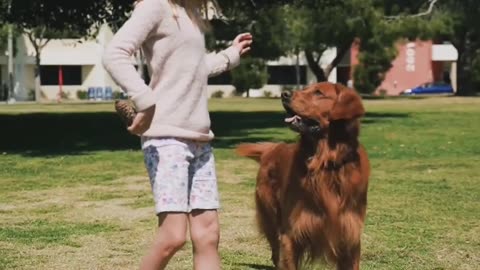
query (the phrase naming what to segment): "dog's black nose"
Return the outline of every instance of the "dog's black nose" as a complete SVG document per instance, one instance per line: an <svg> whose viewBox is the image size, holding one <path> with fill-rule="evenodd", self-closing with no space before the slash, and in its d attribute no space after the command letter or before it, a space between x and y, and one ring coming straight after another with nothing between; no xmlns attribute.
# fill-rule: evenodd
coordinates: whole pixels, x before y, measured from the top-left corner
<svg viewBox="0 0 480 270"><path fill-rule="evenodd" d="M283 91L285 92L282 92L281 97L284 99L290 99L291 97L291 92L287 91Z"/></svg>

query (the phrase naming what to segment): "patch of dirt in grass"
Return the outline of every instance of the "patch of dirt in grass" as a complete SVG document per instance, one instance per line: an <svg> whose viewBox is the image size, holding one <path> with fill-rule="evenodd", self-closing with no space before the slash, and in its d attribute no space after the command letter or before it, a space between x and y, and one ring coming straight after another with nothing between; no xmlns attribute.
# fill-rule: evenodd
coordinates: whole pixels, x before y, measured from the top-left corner
<svg viewBox="0 0 480 270"><path fill-rule="evenodd" d="M451 247L436 251L436 256L438 261L444 263L448 269L468 270L472 270L477 269L480 264L480 255L478 250L465 250L459 249L455 247Z"/></svg>

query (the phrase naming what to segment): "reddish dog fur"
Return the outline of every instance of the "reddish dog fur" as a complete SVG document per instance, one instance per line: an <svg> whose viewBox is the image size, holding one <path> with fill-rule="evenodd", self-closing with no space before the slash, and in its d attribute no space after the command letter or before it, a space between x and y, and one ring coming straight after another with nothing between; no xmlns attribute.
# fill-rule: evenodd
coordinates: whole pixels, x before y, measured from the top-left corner
<svg viewBox="0 0 480 270"><path fill-rule="evenodd" d="M360 242L366 213L369 163L366 151L358 141L360 121L365 112L360 98L355 91L338 84L319 83L300 91L295 91L293 95L283 94L282 99L288 113L300 116L290 124L293 129L301 134L298 142L293 144L277 143L243 144L237 147L237 153L242 156L253 158L260 163L256 187L256 212L260 231L268 239L272 252L272 260L277 269L286 270L298 270L303 258L310 262L323 257L339 269L359 269L360 251Z"/></svg>

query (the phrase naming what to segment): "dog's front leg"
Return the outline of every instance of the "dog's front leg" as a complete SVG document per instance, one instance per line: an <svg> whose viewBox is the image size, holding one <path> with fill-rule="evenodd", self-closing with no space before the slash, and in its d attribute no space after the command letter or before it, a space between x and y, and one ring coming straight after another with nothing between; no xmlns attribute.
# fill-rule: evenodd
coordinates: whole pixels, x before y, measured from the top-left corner
<svg viewBox="0 0 480 270"><path fill-rule="evenodd" d="M279 263L277 267L278 270L296 270L298 269L299 261L299 256L298 251L295 246L294 242L292 238L286 234L281 234L280 237L279 241L280 241Z"/></svg>
<svg viewBox="0 0 480 270"><path fill-rule="evenodd" d="M340 255L337 261L337 265L336 269L339 270L359 270L360 268L360 244L358 244L347 251L343 251Z"/></svg>

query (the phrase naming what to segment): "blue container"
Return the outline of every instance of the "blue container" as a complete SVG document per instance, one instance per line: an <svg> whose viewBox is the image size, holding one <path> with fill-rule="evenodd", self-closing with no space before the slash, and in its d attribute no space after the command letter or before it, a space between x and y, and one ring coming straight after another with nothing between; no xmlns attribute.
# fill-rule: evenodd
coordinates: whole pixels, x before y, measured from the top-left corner
<svg viewBox="0 0 480 270"><path fill-rule="evenodd" d="M95 90L95 96L96 100L103 100L104 98L104 92L102 87L97 87Z"/></svg>
<svg viewBox="0 0 480 270"><path fill-rule="evenodd" d="M90 100L94 100L95 98L95 88L93 87L89 87L87 93L89 101Z"/></svg>
<svg viewBox="0 0 480 270"><path fill-rule="evenodd" d="M108 100L112 100L113 98L113 91L111 87L106 87L105 90L105 99Z"/></svg>

